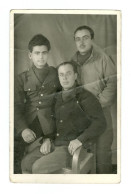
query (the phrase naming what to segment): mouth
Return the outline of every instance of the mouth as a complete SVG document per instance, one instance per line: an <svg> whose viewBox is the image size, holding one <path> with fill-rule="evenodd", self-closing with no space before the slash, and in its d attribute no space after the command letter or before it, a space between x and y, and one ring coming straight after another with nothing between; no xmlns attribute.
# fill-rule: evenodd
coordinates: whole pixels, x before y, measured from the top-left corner
<svg viewBox="0 0 131 194"><path fill-rule="evenodd" d="M68 85L68 82L63 82L63 85Z"/></svg>
<svg viewBox="0 0 131 194"><path fill-rule="evenodd" d="M44 61L42 60L37 61L40 63L44 63Z"/></svg>
<svg viewBox="0 0 131 194"><path fill-rule="evenodd" d="M80 45L80 48L83 48L81 49L85 48L85 45Z"/></svg>

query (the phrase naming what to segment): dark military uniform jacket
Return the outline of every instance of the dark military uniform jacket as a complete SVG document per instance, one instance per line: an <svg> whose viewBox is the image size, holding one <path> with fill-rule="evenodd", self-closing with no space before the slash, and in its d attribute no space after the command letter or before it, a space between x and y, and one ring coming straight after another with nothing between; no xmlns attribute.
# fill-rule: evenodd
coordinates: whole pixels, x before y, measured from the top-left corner
<svg viewBox="0 0 131 194"><path fill-rule="evenodd" d="M54 95L60 86L56 69L53 67L46 65L47 69L47 74L45 78L43 83L42 84L36 75L32 67L27 71L24 72L19 75L15 81L15 85L14 106L14 121L16 130L18 134L22 132L23 129L29 128L29 126L37 116L42 130L45 135L50 134L54 131L54 122L52 114L52 104Z"/></svg>
<svg viewBox="0 0 131 194"><path fill-rule="evenodd" d="M55 112L57 130L55 142L55 145L68 145L70 141L77 138L86 147L93 142L98 136L104 132L106 125L106 123L104 115L101 106L99 102L94 95L87 91L81 87L77 87L73 89L66 92L69 94L62 94L62 92L58 93L56 97Z"/></svg>

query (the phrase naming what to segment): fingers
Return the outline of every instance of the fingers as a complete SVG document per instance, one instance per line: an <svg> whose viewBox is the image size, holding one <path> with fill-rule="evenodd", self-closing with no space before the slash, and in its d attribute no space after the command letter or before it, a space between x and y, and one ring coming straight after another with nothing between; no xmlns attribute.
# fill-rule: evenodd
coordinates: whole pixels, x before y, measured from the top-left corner
<svg viewBox="0 0 131 194"><path fill-rule="evenodd" d="M76 149L82 145L82 143L77 139L73 140L72 140L69 145L68 148L69 153L72 155L73 155Z"/></svg>
<svg viewBox="0 0 131 194"><path fill-rule="evenodd" d="M68 150L71 155L73 155L74 151L74 149L71 143L70 143L68 147Z"/></svg>
<svg viewBox="0 0 131 194"><path fill-rule="evenodd" d="M34 141L35 139L36 138L32 135L28 135L30 136L26 136L24 139L25 142L30 143Z"/></svg>
<svg viewBox="0 0 131 194"><path fill-rule="evenodd" d="M45 155L50 153L50 148L48 146L48 148L44 146L41 146L40 148L40 152Z"/></svg>
<svg viewBox="0 0 131 194"><path fill-rule="evenodd" d="M25 129L22 133L22 136L25 142L30 143L34 141L36 137L36 135L33 131L29 129Z"/></svg>
<svg viewBox="0 0 131 194"><path fill-rule="evenodd" d="M45 142L41 145L40 150L40 152L45 155L50 153L51 149L51 142Z"/></svg>
<svg viewBox="0 0 131 194"><path fill-rule="evenodd" d="M34 131L32 131L34 138L36 138L36 133L35 135Z"/></svg>
<svg viewBox="0 0 131 194"><path fill-rule="evenodd" d="M35 137L33 133L31 134L32 133L28 134L24 137L24 140L28 143L32 143L30 142L34 141L36 136Z"/></svg>

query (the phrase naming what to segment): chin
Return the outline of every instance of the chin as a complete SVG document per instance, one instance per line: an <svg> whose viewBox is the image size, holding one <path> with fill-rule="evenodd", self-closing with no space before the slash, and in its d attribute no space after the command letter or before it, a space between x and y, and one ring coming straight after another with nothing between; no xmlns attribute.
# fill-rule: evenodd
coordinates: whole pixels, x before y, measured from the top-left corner
<svg viewBox="0 0 131 194"><path fill-rule="evenodd" d="M66 90L70 89L68 88L70 87L65 87L64 85L63 89Z"/></svg>
<svg viewBox="0 0 131 194"><path fill-rule="evenodd" d="M79 49L79 52L82 53L86 53L91 50L89 49L91 48L86 49L88 48L84 49Z"/></svg>
<svg viewBox="0 0 131 194"><path fill-rule="evenodd" d="M43 68L45 64L40 64L36 67L40 68Z"/></svg>

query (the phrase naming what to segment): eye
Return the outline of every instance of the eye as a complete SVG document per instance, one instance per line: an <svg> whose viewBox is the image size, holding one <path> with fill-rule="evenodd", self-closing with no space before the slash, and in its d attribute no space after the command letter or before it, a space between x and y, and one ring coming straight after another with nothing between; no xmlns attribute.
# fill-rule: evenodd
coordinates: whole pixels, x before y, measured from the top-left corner
<svg viewBox="0 0 131 194"><path fill-rule="evenodd" d="M59 77L63 77L63 74L59 74Z"/></svg>
<svg viewBox="0 0 131 194"><path fill-rule="evenodd" d="M40 54L38 53L40 52L35 52L36 55Z"/></svg>
<svg viewBox="0 0 131 194"><path fill-rule="evenodd" d="M83 37L84 40L86 40L90 38L87 34L86 36Z"/></svg>
<svg viewBox="0 0 131 194"><path fill-rule="evenodd" d="M77 37L75 39L76 42L80 41L80 39L81 38Z"/></svg>
<svg viewBox="0 0 131 194"><path fill-rule="evenodd" d="M73 73L71 72L69 72L68 71L67 76L69 76Z"/></svg>
<svg viewBox="0 0 131 194"><path fill-rule="evenodd" d="M44 55L48 54L48 51L44 51L43 53Z"/></svg>

